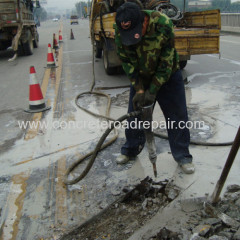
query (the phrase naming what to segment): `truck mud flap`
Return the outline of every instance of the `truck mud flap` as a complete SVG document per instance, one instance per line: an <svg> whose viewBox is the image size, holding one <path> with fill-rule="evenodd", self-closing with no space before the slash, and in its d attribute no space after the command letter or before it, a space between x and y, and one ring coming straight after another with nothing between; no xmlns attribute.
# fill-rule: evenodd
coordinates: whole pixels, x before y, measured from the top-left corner
<svg viewBox="0 0 240 240"><path fill-rule="evenodd" d="M12 42L12 48L16 53L18 50L19 40L20 40L22 33L23 27L21 26L19 26L17 32L17 33L13 39Z"/></svg>
<svg viewBox="0 0 240 240"><path fill-rule="evenodd" d="M118 56L117 53L116 49L116 45L114 39L110 39L106 38L105 40L104 38L104 44L103 49L105 56L107 59L109 67L117 67L121 66L121 61Z"/></svg>

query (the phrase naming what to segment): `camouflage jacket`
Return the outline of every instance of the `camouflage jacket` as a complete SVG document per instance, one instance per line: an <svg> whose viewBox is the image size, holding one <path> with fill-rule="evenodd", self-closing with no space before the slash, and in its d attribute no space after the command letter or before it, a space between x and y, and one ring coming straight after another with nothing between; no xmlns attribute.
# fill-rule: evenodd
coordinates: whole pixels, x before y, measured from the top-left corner
<svg viewBox="0 0 240 240"><path fill-rule="evenodd" d="M120 35L116 24L114 25L115 31L115 40L117 48L117 53L121 60L123 68L136 90L149 88L151 93L156 93L165 82L168 81L172 73L179 69L179 63L178 65L179 58L174 45L174 34L172 21L167 16L156 11L144 10L144 13L149 16L149 24L146 33L138 44L131 46L126 46L122 45Z"/></svg>

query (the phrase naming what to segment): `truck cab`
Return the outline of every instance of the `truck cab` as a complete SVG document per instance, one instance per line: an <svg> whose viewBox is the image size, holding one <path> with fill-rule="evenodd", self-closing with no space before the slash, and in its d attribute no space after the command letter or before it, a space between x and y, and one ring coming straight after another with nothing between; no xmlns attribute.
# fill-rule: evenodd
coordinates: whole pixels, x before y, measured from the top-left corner
<svg viewBox="0 0 240 240"><path fill-rule="evenodd" d="M72 15L70 18L70 22L71 26L73 24L79 24L78 20L78 16L76 15Z"/></svg>

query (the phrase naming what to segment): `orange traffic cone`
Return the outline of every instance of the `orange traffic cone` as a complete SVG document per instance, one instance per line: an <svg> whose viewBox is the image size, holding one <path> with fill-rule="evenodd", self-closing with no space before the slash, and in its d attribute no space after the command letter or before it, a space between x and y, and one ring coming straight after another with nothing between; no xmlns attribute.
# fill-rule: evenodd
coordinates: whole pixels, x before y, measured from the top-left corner
<svg viewBox="0 0 240 240"><path fill-rule="evenodd" d="M58 50L59 48L59 46L55 33L53 35L53 49Z"/></svg>
<svg viewBox="0 0 240 240"><path fill-rule="evenodd" d="M42 112L50 109L52 107L46 107L45 103L40 86L36 77L36 72L34 66L31 66L30 69L30 75L29 94L29 109L25 110L25 111L29 113L33 113Z"/></svg>
<svg viewBox="0 0 240 240"><path fill-rule="evenodd" d="M62 33L60 29L59 31L59 43L62 43L63 41Z"/></svg>
<svg viewBox="0 0 240 240"><path fill-rule="evenodd" d="M74 36L72 29L71 30L70 40L74 40L75 39Z"/></svg>
<svg viewBox="0 0 240 240"><path fill-rule="evenodd" d="M51 44L48 44L48 48L47 61L47 66L48 68L55 67L56 67L56 65L54 57L51 46Z"/></svg>

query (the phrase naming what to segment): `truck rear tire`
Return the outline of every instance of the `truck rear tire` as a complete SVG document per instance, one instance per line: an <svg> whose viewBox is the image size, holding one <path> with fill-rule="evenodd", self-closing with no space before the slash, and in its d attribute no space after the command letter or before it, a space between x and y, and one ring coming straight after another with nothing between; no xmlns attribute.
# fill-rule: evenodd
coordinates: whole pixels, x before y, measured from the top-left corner
<svg viewBox="0 0 240 240"><path fill-rule="evenodd" d="M33 41L33 46L34 48L38 48L39 44L39 34L37 33L36 32L35 37Z"/></svg>
<svg viewBox="0 0 240 240"><path fill-rule="evenodd" d="M105 72L109 75L111 75L115 74L115 73L117 69L116 67L110 67L109 57L108 53L109 54L107 49L104 43L103 52L103 61Z"/></svg>
<svg viewBox="0 0 240 240"><path fill-rule="evenodd" d="M18 49L17 52L18 56L24 56L24 50L22 45L18 45Z"/></svg>
<svg viewBox="0 0 240 240"><path fill-rule="evenodd" d="M187 64L187 60L183 60L185 61L181 61L179 62L180 68L181 70L185 68Z"/></svg>
<svg viewBox="0 0 240 240"><path fill-rule="evenodd" d="M100 48L100 45L97 41L94 46L95 56L97 58L101 58L102 56L102 48Z"/></svg>
<svg viewBox="0 0 240 240"><path fill-rule="evenodd" d="M30 31L28 33L28 37L27 42L23 43L23 46L24 52L26 56L31 55L33 54L33 50L34 46L33 44L32 35Z"/></svg>

